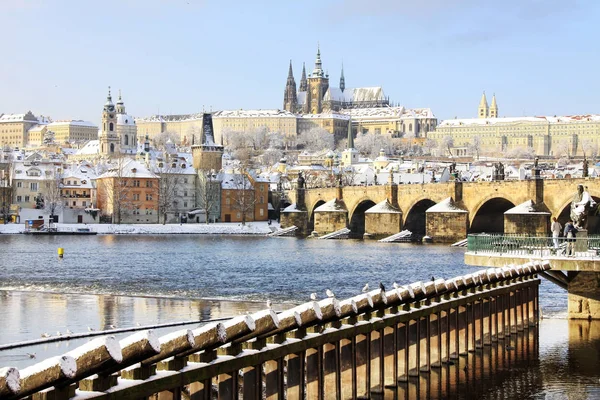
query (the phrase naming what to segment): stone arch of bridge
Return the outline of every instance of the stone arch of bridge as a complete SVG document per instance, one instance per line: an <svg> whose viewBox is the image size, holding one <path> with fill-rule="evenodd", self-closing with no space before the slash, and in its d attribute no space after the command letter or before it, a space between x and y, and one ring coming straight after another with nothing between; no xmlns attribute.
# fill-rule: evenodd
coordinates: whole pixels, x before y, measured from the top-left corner
<svg viewBox="0 0 600 400"><path fill-rule="evenodd" d="M477 210L472 214L469 229L469 233L478 233L482 232L495 233L504 233L504 213L516 205L511 201L502 196L496 196L489 199L479 206Z"/></svg>
<svg viewBox="0 0 600 400"><path fill-rule="evenodd" d="M352 212L352 217L349 217L349 229L351 230L350 235L355 238L362 238L365 232L365 211L375 206L375 202L367 198L366 198L357 204Z"/></svg>
<svg viewBox="0 0 600 400"><path fill-rule="evenodd" d="M552 216L557 218L558 221L563 227L570 218L571 204L572 200L572 196L566 201L561 202L562 206L558 208L555 212L552 212ZM597 213L595 219L588 219L588 234L596 234L600 233L600 217ZM600 196L596 196L591 194L592 199L600 206ZM594 210L590 210L590 214L594 212Z"/></svg>
<svg viewBox="0 0 600 400"><path fill-rule="evenodd" d="M308 222L309 231L313 231L314 229L314 211L315 209L323 204L325 204L325 201L321 199L320 199L316 201L309 213L309 224Z"/></svg>
<svg viewBox="0 0 600 400"><path fill-rule="evenodd" d="M469 213L469 225L471 225L475 217L480 210L482 206L483 206L489 201L497 198L501 198L513 204L513 207L524 202L528 200L526 198L519 202L519 200L506 195L498 193L499 192L494 192L483 197L478 200L475 205L470 207L467 204L467 210Z"/></svg>
<svg viewBox="0 0 600 400"><path fill-rule="evenodd" d="M428 198L423 198L413 203L410 208L409 206L404 222L403 229L410 230L413 234L422 236L426 234L426 210L435 205L436 203L432 200Z"/></svg>
<svg viewBox="0 0 600 400"><path fill-rule="evenodd" d="M350 221L353 217L355 212L363 203L368 202L372 203L372 205L378 204L374 200L367 196L362 196L359 200L355 202L352 208L348 210L350 212L349 213L348 217ZM347 208L350 205L346 204Z"/></svg>
<svg viewBox="0 0 600 400"><path fill-rule="evenodd" d="M313 201L312 206L307 209L309 219L313 219L314 217L314 210L318 207L326 202L327 201L323 199L319 197L320 198L317 198Z"/></svg>

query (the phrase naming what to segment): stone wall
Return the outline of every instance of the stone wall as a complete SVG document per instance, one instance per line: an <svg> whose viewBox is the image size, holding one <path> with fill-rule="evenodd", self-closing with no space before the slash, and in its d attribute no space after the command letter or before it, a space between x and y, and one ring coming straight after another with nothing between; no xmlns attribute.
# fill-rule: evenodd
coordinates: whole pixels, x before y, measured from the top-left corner
<svg viewBox="0 0 600 400"><path fill-rule="evenodd" d="M550 213L535 213L530 214L504 214L504 234L510 234L537 235L550 235Z"/></svg>
<svg viewBox="0 0 600 400"><path fill-rule="evenodd" d="M380 238L389 236L398 233L402 230L402 213L365 213L365 232L374 238Z"/></svg>
<svg viewBox="0 0 600 400"><path fill-rule="evenodd" d="M570 319L600 319L600 273L596 272L584 272L568 271L569 284L568 289L569 294L568 301L568 311Z"/></svg>
<svg viewBox="0 0 600 400"><path fill-rule="evenodd" d="M348 221L347 212L331 211L316 211L314 219L314 231L321 235L334 232L346 227L347 227Z"/></svg>
<svg viewBox="0 0 600 400"><path fill-rule="evenodd" d="M469 218L467 212L426 212L426 231L428 236L432 237L434 242L455 242L466 238L467 234Z"/></svg>
<svg viewBox="0 0 600 400"><path fill-rule="evenodd" d="M280 225L282 229L294 226L298 227L297 235L306 236L310 234L308 227L308 213L305 211L300 211L284 212L286 211L280 213Z"/></svg>

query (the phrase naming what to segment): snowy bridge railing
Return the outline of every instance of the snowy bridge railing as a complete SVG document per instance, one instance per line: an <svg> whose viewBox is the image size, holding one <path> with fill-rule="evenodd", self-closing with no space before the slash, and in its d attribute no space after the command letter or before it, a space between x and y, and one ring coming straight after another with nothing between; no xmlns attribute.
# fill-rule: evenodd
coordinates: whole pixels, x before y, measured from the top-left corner
<svg viewBox="0 0 600 400"><path fill-rule="evenodd" d="M158 338L150 331L137 333L118 341L112 336L100 338L61 356L48 359L25 369L0 368L0 399L30 398L35 399L101 398L136 399L154 397L158 399L260 399L307 399L367 397L400 384L471 352L538 324L538 281L536 274L550 268L549 263L529 263L525 265L483 270L448 280L440 279L425 283L419 282L385 291L378 289L343 300L332 298L306 303L278 314L270 309L193 329L180 330Z"/></svg>

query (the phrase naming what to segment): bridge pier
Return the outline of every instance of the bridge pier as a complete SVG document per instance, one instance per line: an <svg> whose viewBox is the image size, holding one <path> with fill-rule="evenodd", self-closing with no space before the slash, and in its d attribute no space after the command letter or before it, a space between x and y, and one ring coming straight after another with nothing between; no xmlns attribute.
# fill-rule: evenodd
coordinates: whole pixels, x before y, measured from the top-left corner
<svg viewBox="0 0 600 400"><path fill-rule="evenodd" d="M589 271L568 271L567 277L569 281L568 288L568 313L570 319L600 319L600 273Z"/></svg>

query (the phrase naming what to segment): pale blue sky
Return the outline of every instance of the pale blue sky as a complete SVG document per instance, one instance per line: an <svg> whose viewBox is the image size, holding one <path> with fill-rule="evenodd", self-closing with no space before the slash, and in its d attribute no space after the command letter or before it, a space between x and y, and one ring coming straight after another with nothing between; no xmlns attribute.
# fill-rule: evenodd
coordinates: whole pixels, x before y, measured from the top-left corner
<svg viewBox="0 0 600 400"><path fill-rule="evenodd" d="M477 0L301 0L258 1L208 0L106 0L102 1L62 0L0 0L0 28L3 55L0 59L0 112L11 113L30 111L57 119L74 118L99 122L107 85L122 89L128 113L137 117L158 113L191 113L205 109L281 108L289 61L292 58L297 84L303 60L312 71L317 45L320 41L324 69L329 71L332 86L338 86L340 69L343 61L347 87L381 85L391 100L409 107L430 107L439 118L474 117L482 91L496 93L501 116L600 113L600 27L600 2L593 0L499 0L494 2Z"/></svg>

